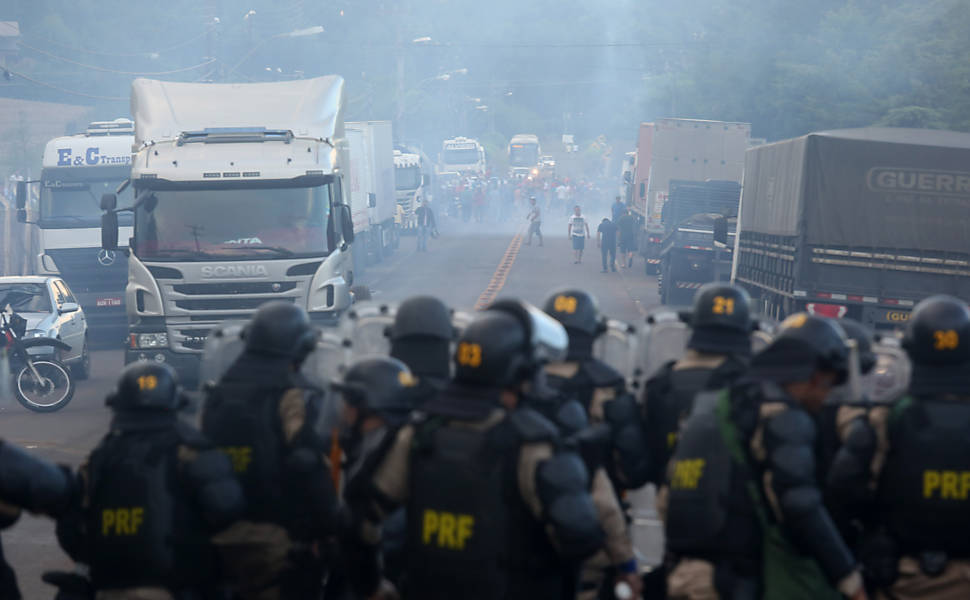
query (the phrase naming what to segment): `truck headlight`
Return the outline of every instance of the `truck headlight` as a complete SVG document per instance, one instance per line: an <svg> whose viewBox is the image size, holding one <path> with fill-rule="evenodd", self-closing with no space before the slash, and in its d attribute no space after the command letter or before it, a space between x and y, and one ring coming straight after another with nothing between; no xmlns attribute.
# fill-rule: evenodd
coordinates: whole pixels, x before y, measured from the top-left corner
<svg viewBox="0 0 970 600"><path fill-rule="evenodd" d="M167 333L140 333L132 336L137 348L162 348L168 346L168 340Z"/></svg>

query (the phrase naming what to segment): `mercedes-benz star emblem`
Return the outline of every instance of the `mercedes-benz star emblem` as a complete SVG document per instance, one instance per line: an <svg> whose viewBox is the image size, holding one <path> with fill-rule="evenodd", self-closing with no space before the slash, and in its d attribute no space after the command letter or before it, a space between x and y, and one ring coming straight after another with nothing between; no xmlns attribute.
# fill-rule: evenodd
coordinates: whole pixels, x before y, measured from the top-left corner
<svg viewBox="0 0 970 600"><path fill-rule="evenodd" d="M114 263L116 259L116 255L115 251L103 249L101 249L98 254L97 261L103 266L110 266Z"/></svg>

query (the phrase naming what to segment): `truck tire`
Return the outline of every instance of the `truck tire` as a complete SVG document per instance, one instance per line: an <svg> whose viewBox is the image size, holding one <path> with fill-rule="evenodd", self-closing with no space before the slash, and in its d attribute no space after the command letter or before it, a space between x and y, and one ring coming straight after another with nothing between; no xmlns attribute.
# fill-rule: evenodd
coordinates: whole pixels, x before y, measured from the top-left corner
<svg viewBox="0 0 970 600"><path fill-rule="evenodd" d="M660 269L660 265L650 263L645 257L645 275L649 276L653 276L658 275Z"/></svg>

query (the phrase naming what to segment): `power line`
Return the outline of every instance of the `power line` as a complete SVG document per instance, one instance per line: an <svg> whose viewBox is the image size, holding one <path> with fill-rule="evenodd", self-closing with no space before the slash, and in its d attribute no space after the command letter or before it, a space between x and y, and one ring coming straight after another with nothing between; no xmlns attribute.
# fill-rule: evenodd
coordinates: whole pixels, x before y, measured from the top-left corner
<svg viewBox="0 0 970 600"><path fill-rule="evenodd" d="M6 68L6 71L25 80L38 85L68 94L100 100L123 101L129 100L129 97L112 97L93 95L63 88L44 82L32 78L23 74Z"/></svg>
<svg viewBox="0 0 970 600"><path fill-rule="evenodd" d="M198 69L212 63L215 59L211 58L201 63L191 66L167 71L151 72L136 71L136 72L111 69L93 65L89 65L56 55L34 47L23 42L19 42L19 45L30 50L54 59L62 61L79 67L102 72L125 75L143 75L154 76L174 74Z"/></svg>
<svg viewBox="0 0 970 600"><path fill-rule="evenodd" d="M205 37L206 31L177 44L164 48L158 50L133 53L127 53L107 52L82 48L73 48L53 40L45 39L37 39L43 44L48 44L58 46L71 52L76 52L102 56L117 57L149 57L155 54L162 54L188 45Z"/></svg>

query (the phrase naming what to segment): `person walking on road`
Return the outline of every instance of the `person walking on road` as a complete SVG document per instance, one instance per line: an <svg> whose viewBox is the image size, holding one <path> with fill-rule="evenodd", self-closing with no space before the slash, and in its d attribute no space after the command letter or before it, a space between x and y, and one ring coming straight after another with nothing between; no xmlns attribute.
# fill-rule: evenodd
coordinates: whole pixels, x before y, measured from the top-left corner
<svg viewBox="0 0 970 600"><path fill-rule="evenodd" d="M427 241L429 236L435 227L434 215L430 207L425 201L419 199L419 205L415 210L417 225L417 251L427 251Z"/></svg>
<svg viewBox="0 0 970 600"><path fill-rule="evenodd" d="M541 214L539 206L537 204L535 196L531 196L529 200L530 204L530 211L526 218L530 221L530 225L526 245L531 245L533 233L538 236L538 245L543 247L543 239L541 231Z"/></svg>
<svg viewBox="0 0 970 600"><path fill-rule="evenodd" d="M614 272L617 272L616 264L617 226L608 218L604 217L598 228L597 241L597 246L601 249L602 261L602 272L606 273L608 268Z"/></svg>
<svg viewBox="0 0 970 600"><path fill-rule="evenodd" d="M626 209L616 223L620 235L619 239L621 260L625 268L632 268L633 262L633 254L637 247L636 238L637 222L631 209Z"/></svg>
<svg viewBox="0 0 970 600"><path fill-rule="evenodd" d="M615 201L611 207L612 220L614 224L626 213L627 209L626 205L622 201L621 196L616 196Z"/></svg>
<svg viewBox="0 0 970 600"><path fill-rule="evenodd" d="M581 213L581 207L575 204L573 216L569 220L567 235L571 237L575 260L573 264L581 264L582 260L582 256L585 244L585 239L590 238L589 226L585 218Z"/></svg>

